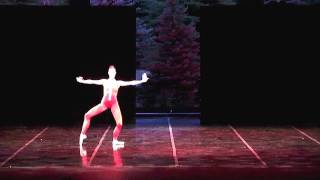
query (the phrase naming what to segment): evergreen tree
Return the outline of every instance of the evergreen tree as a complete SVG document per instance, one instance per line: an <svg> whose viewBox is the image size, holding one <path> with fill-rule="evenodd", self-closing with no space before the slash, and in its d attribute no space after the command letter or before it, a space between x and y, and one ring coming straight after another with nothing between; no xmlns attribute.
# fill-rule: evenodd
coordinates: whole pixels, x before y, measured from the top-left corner
<svg viewBox="0 0 320 180"><path fill-rule="evenodd" d="M68 0L0 0L0 5L23 5L40 6L44 5L51 6L68 5Z"/></svg>
<svg viewBox="0 0 320 180"><path fill-rule="evenodd" d="M165 2L162 0L137 0L136 3L136 9L137 17L141 18L147 26L154 27L156 23L157 18L159 17L163 10L165 6Z"/></svg>
<svg viewBox="0 0 320 180"><path fill-rule="evenodd" d="M152 61L155 57L155 51L156 45L154 41L153 32L153 28L149 27L144 23L142 19L138 18L136 18L136 55L137 67L140 68L145 68L147 64L152 63Z"/></svg>
<svg viewBox="0 0 320 180"><path fill-rule="evenodd" d="M67 3L67 1L65 0L39 0L39 1L41 5L51 6L62 5L66 5Z"/></svg>
<svg viewBox="0 0 320 180"><path fill-rule="evenodd" d="M136 17L136 66L138 70L147 70L148 65L152 64L154 61L155 57L157 57L157 46L154 40L153 33L153 28L149 27L144 23L142 19ZM137 87L136 102L136 106L138 109L141 108L151 107L154 103L154 97L153 99L154 94L148 84L146 85ZM141 76L141 75L137 77L138 78L142 77Z"/></svg>
<svg viewBox="0 0 320 180"><path fill-rule="evenodd" d="M68 5L68 0L1 0L0 2L0 6L1 4L8 5L34 5L38 6L45 5L49 6L64 5Z"/></svg>
<svg viewBox="0 0 320 180"><path fill-rule="evenodd" d="M307 5L320 4L320 0L264 0L264 4L267 5L280 3L283 4L287 4L302 5Z"/></svg>
<svg viewBox="0 0 320 180"><path fill-rule="evenodd" d="M90 4L93 6L130 6L135 4L135 0L90 0Z"/></svg>
<svg viewBox="0 0 320 180"><path fill-rule="evenodd" d="M159 100L162 106L169 107L181 107L194 106L199 104L196 100L196 95L199 90L200 71L199 42L198 43L199 34L195 29L193 23L186 25L184 19L186 17L185 8L177 3L176 0L166 0L166 6L159 18L155 31L156 35L155 41L159 44L159 55L155 64L150 66L153 76L156 76L153 81L155 88L160 90L159 94L160 96Z"/></svg>

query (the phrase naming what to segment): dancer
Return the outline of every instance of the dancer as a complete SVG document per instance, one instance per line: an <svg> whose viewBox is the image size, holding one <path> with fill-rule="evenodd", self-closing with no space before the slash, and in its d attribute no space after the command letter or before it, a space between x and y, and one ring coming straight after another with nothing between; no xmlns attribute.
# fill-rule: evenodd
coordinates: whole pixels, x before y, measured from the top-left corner
<svg viewBox="0 0 320 180"><path fill-rule="evenodd" d="M143 73L142 80L125 81L117 80L115 78L116 74L116 70L114 66L110 65L108 69L108 73L109 77L108 79L92 80L89 79L85 80L81 76L76 78L77 82L87 84L103 85L103 96L101 102L92 108L84 115L84 119L82 129L80 135L79 141L79 145L82 146L83 140L87 138L86 134L89 127L91 119L95 116L110 108L113 116L116 122L116 125L113 132L113 138L112 145L124 145L124 141L118 141L118 137L122 128L122 117L119 105L117 100L117 96L119 87L123 86L136 85L147 82L148 78L146 74L147 73Z"/></svg>

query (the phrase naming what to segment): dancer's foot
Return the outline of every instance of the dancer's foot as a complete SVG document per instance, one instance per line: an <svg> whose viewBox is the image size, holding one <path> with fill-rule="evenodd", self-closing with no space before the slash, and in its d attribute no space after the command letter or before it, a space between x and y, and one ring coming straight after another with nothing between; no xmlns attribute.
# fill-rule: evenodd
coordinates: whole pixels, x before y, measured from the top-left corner
<svg viewBox="0 0 320 180"><path fill-rule="evenodd" d="M87 152L86 149L81 146L80 147L80 156L82 157L86 157L87 156Z"/></svg>
<svg viewBox="0 0 320 180"><path fill-rule="evenodd" d="M114 152L115 151L116 151L122 148L124 148L124 144L115 144L113 143L112 147Z"/></svg>
<svg viewBox="0 0 320 180"><path fill-rule="evenodd" d="M112 143L114 145L124 145L124 141L113 140Z"/></svg>
<svg viewBox="0 0 320 180"><path fill-rule="evenodd" d="M83 140L87 138L87 136L85 134L81 133L79 139L79 144L82 148Z"/></svg>

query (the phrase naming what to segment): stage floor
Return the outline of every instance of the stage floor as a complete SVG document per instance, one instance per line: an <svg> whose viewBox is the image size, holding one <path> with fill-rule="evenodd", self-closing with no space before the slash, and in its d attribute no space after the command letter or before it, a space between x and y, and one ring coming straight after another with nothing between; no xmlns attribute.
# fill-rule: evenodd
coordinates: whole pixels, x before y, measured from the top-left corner
<svg viewBox="0 0 320 180"><path fill-rule="evenodd" d="M245 179L249 178L278 179L286 178L295 179L320 179L320 127L308 125L254 126L247 126L232 124L209 126L200 126L198 118L149 118L137 119L136 125L125 125L120 135L119 140L125 141L124 148L117 149L111 145L113 125L92 125L88 132L88 138L84 141L83 148L79 148L78 140L81 127L65 127L51 126L43 127L9 126L0 128L0 179L10 179L86 179L90 178L107 179L207 179L218 178ZM80 149L87 152L87 155L80 155Z"/></svg>

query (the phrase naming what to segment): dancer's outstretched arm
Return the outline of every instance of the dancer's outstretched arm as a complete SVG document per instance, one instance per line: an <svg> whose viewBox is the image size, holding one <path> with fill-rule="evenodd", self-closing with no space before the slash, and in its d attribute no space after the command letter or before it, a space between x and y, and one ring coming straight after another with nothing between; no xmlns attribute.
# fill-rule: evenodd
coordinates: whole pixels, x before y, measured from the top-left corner
<svg viewBox="0 0 320 180"><path fill-rule="evenodd" d="M78 77L76 78L77 82L85 84L92 84L99 85L103 85L103 79L97 80L89 80L91 79L84 80L83 77L79 76L81 77Z"/></svg>
<svg viewBox="0 0 320 180"><path fill-rule="evenodd" d="M147 82L149 78L147 77L146 73L143 73L142 78L141 80L126 81L122 81L120 80L117 82L121 85L119 86L123 86L136 85Z"/></svg>

